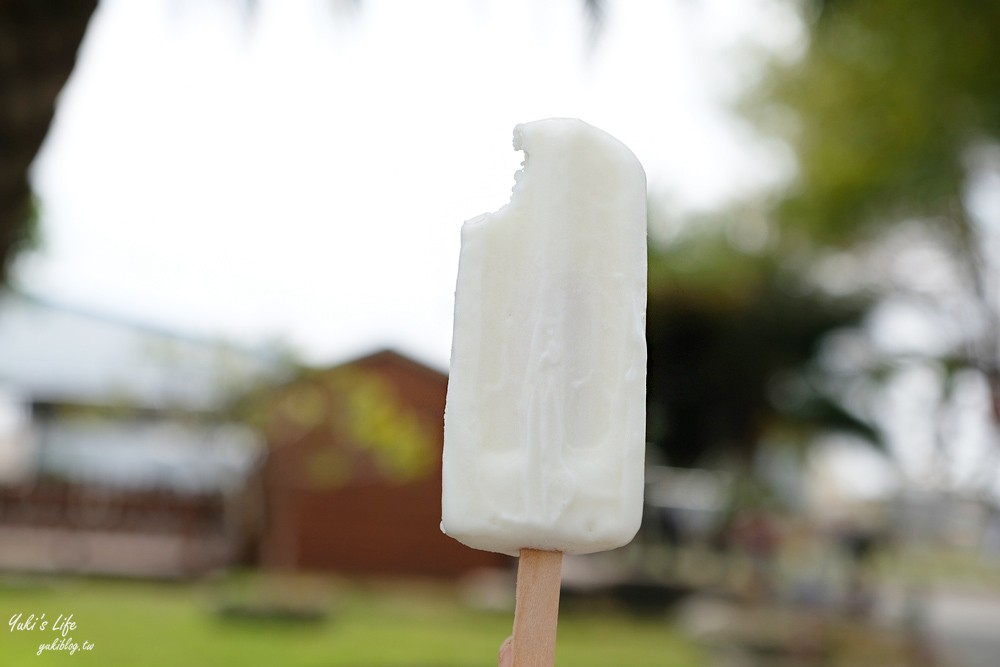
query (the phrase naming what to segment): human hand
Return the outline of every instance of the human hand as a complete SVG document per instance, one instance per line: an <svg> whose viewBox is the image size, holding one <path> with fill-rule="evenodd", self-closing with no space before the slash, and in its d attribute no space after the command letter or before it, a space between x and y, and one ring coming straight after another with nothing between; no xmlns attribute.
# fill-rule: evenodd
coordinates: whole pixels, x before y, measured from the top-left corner
<svg viewBox="0 0 1000 667"><path fill-rule="evenodd" d="M513 662L512 649L512 637L508 637L501 645L498 654L498 667L512 667Z"/></svg>

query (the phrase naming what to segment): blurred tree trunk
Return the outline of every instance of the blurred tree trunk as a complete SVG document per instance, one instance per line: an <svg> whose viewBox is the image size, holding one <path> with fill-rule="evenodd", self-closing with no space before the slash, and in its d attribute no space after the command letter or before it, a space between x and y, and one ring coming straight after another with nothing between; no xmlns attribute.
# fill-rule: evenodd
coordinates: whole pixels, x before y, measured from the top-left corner
<svg viewBox="0 0 1000 667"><path fill-rule="evenodd" d="M47 133L54 114L56 98L74 68L77 52L96 4L96 0L4 0L0 5L0 284L4 281L7 266L16 251L32 240L34 233L34 208L27 172Z"/></svg>

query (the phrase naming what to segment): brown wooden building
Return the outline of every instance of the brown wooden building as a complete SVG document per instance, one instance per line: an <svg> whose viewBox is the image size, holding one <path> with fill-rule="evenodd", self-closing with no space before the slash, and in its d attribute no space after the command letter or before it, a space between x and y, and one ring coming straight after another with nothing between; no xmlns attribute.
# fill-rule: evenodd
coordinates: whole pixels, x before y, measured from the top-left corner
<svg viewBox="0 0 1000 667"><path fill-rule="evenodd" d="M474 568L508 565L507 557L468 548L440 533L441 458L447 375L391 351L382 351L340 366L308 373L268 394L257 414L271 450L263 471L267 518L261 548L262 563L271 567L367 574L451 576Z"/></svg>

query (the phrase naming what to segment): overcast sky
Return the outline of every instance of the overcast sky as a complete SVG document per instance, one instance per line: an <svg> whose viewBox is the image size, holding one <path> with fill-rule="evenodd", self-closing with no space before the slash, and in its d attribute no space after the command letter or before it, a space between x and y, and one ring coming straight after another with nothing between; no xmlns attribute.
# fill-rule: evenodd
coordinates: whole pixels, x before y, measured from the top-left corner
<svg viewBox="0 0 1000 667"><path fill-rule="evenodd" d="M651 195L676 212L708 209L786 176L791 168L779 147L764 143L727 110L727 103L755 74L754 50L762 48L792 56L802 44L802 29L777 0L608 0L601 36L590 50L582 0L461 0L418 3L404 0L341 0L101 0L32 177L41 202L42 244L16 265L15 284L25 291L65 305L189 334L217 336L250 345L281 339L315 363L333 363L389 345L444 370L448 362L461 222L506 203L521 156L510 147L514 124L552 116L577 116L615 135L634 151L646 169ZM916 370L904 397L881 408L900 453L923 466L931 445L915 437L915 419L933 417L933 383ZM870 454L861 450L839 460L847 472L840 476L876 490L886 488L882 464L862 463ZM990 440L983 433L962 436L971 451L983 451ZM968 414L981 415L982 390L970 388ZM251 21L243 20L247 3L258 7Z"/></svg>
<svg viewBox="0 0 1000 667"><path fill-rule="evenodd" d="M443 368L447 365L461 223L506 203L521 157L510 144L514 124L552 116L577 116L613 134L632 148L647 169L650 192L679 209L709 208L776 176L781 158L726 111L725 102L754 72L744 49L755 45L790 50L799 36L796 23L766 0L670 0L638 3L609 1L602 33L591 51L582 0L413 2L364 0L357 10L325 0L259 1L256 15L245 22L238 0L102 0L85 39L74 74L61 97L55 122L32 173L42 205L42 247L21 261L15 274L21 289L69 305L190 333L218 335L245 343L281 338L315 362L335 362L378 346L393 346Z"/></svg>

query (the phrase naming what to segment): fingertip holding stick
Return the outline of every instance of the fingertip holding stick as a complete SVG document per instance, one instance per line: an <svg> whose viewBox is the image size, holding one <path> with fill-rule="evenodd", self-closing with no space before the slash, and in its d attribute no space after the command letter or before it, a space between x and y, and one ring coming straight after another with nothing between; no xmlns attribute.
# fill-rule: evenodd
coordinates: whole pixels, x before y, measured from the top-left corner
<svg viewBox="0 0 1000 667"><path fill-rule="evenodd" d="M512 667L550 667L554 666L562 562L563 556L562 552L522 549L519 556L512 647Z"/></svg>

